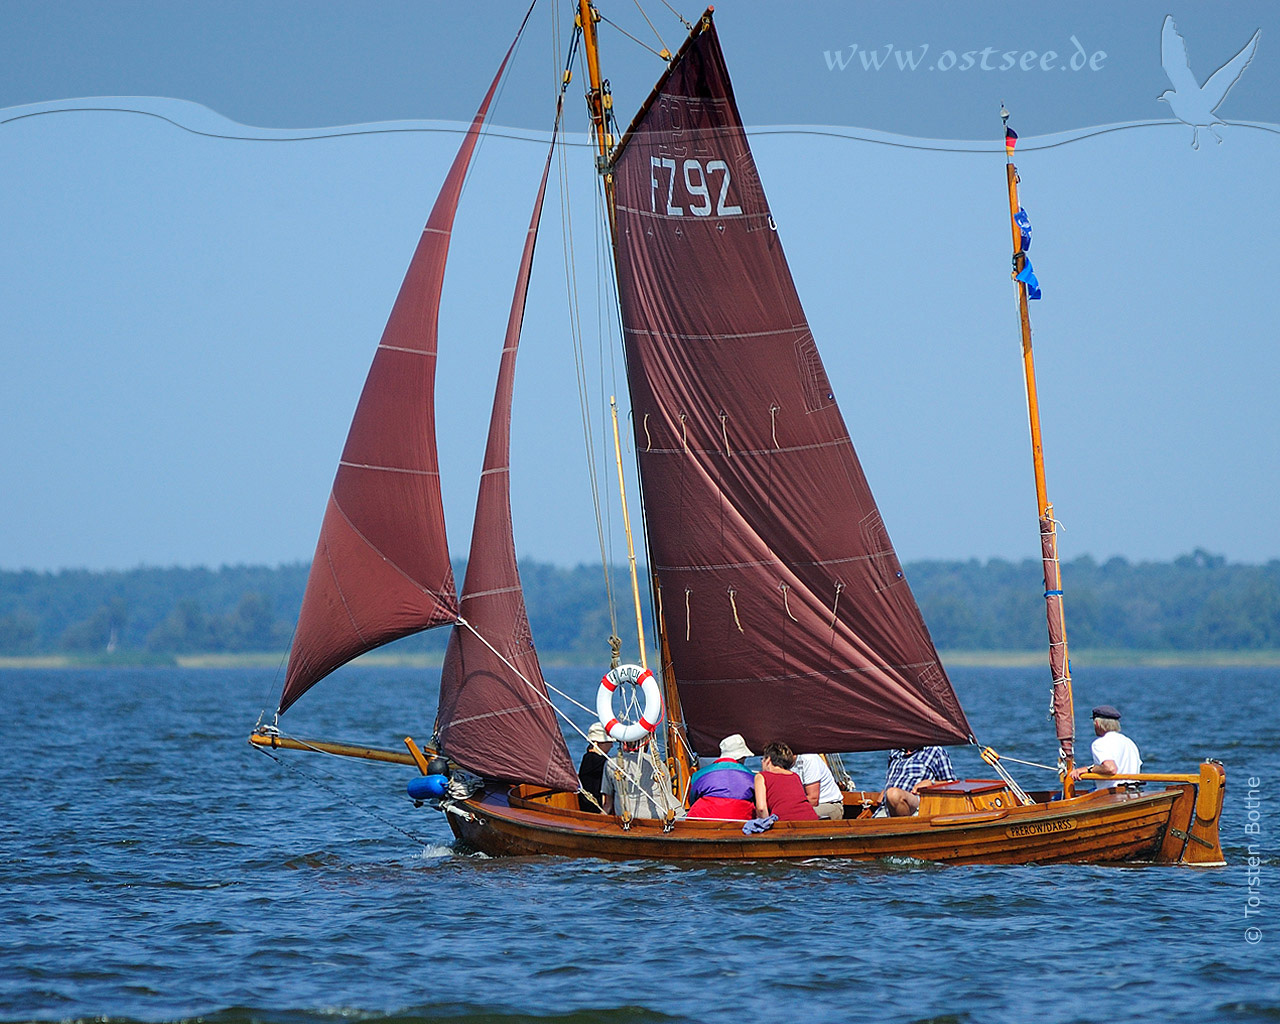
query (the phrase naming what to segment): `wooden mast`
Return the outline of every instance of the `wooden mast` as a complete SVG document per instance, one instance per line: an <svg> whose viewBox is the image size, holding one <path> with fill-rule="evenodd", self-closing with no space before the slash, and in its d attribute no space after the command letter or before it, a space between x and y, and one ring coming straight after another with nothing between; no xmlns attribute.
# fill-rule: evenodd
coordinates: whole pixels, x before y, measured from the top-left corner
<svg viewBox="0 0 1280 1024"><path fill-rule="evenodd" d="M1013 275L1018 301L1022 348L1042 549L1047 623L1050 647L1050 664L1053 675L1051 705L1059 746L1059 768L1063 773L1064 796L1071 797L1073 788L1069 773L1074 765L1074 716L1061 575L1052 502L1048 501L1028 302L1028 283L1017 278L1027 264L1022 242L1023 234L1017 219L1020 209L1018 194L1019 178L1012 157L1016 135L1010 138L1007 127L1008 113L1002 109L1002 120L1006 128L1006 165L1013 249Z"/></svg>
<svg viewBox="0 0 1280 1024"><path fill-rule="evenodd" d="M614 141L609 128L609 116L612 109L612 96L607 91L601 74L596 26L601 17L591 0L578 0L579 11L576 19L583 33L583 45L589 80L587 102L595 141L597 170L601 174L605 190L607 210L612 234L615 216L614 212L613 177L610 156Z"/></svg>

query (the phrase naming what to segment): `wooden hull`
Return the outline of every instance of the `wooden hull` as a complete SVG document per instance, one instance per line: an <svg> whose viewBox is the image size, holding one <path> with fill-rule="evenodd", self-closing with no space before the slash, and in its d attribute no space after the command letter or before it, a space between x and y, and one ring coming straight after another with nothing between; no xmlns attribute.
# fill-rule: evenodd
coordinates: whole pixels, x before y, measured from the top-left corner
<svg viewBox="0 0 1280 1024"><path fill-rule="evenodd" d="M740 822L678 820L667 830L662 821L638 819L625 828L619 819L520 799L519 789L493 788L455 805L446 816L456 836L466 845L493 856L553 855L613 859L712 860L841 858L864 860L898 857L950 863L1184 863L1208 866L1224 863L1217 839L1217 816L1221 808L1221 787L1198 802L1198 785L1179 784L1146 794L1102 791L1053 802L908 818L848 818L840 822L780 822L763 834L745 836Z"/></svg>

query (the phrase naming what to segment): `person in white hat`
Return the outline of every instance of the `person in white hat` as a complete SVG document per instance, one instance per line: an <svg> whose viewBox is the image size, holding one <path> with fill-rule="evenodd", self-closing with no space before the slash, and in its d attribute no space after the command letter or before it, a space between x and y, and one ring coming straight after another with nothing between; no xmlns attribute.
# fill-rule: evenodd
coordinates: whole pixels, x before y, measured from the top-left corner
<svg viewBox="0 0 1280 1024"><path fill-rule="evenodd" d="M595 722L589 728L587 734L588 745L578 769L578 774L583 790L578 796L580 809L599 814L603 805L602 794L602 786L603 774L608 763L608 756L613 744L601 723Z"/></svg>
<svg viewBox="0 0 1280 1024"><path fill-rule="evenodd" d="M743 760L754 755L740 734L732 734L720 742L720 757L693 775L689 791L690 807L687 817L748 820L754 816L754 773L744 766Z"/></svg>

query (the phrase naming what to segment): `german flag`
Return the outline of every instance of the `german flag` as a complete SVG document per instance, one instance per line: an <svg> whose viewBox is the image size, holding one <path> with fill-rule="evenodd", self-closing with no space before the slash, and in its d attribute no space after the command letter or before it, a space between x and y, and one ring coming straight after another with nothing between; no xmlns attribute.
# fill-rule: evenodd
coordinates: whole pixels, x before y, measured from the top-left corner
<svg viewBox="0 0 1280 1024"><path fill-rule="evenodd" d="M1006 126L1005 141L1006 152L1009 157L1013 155L1018 137L1016 132L1013 129Z"/></svg>

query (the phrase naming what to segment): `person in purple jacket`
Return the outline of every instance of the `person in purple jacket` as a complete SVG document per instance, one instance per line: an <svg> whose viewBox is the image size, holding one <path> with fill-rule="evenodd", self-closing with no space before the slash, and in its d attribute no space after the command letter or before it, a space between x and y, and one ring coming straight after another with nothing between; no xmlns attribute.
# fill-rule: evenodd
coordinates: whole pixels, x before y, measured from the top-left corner
<svg viewBox="0 0 1280 1024"><path fill-rule="evenodd" d="M745 758L754 756L739 733L724 738L720 745L720 757L693 775L688 795L691 803L688 813L689 818L710 818L736 820L750 820L754 813L754 773L742 765Z"/></svg>

